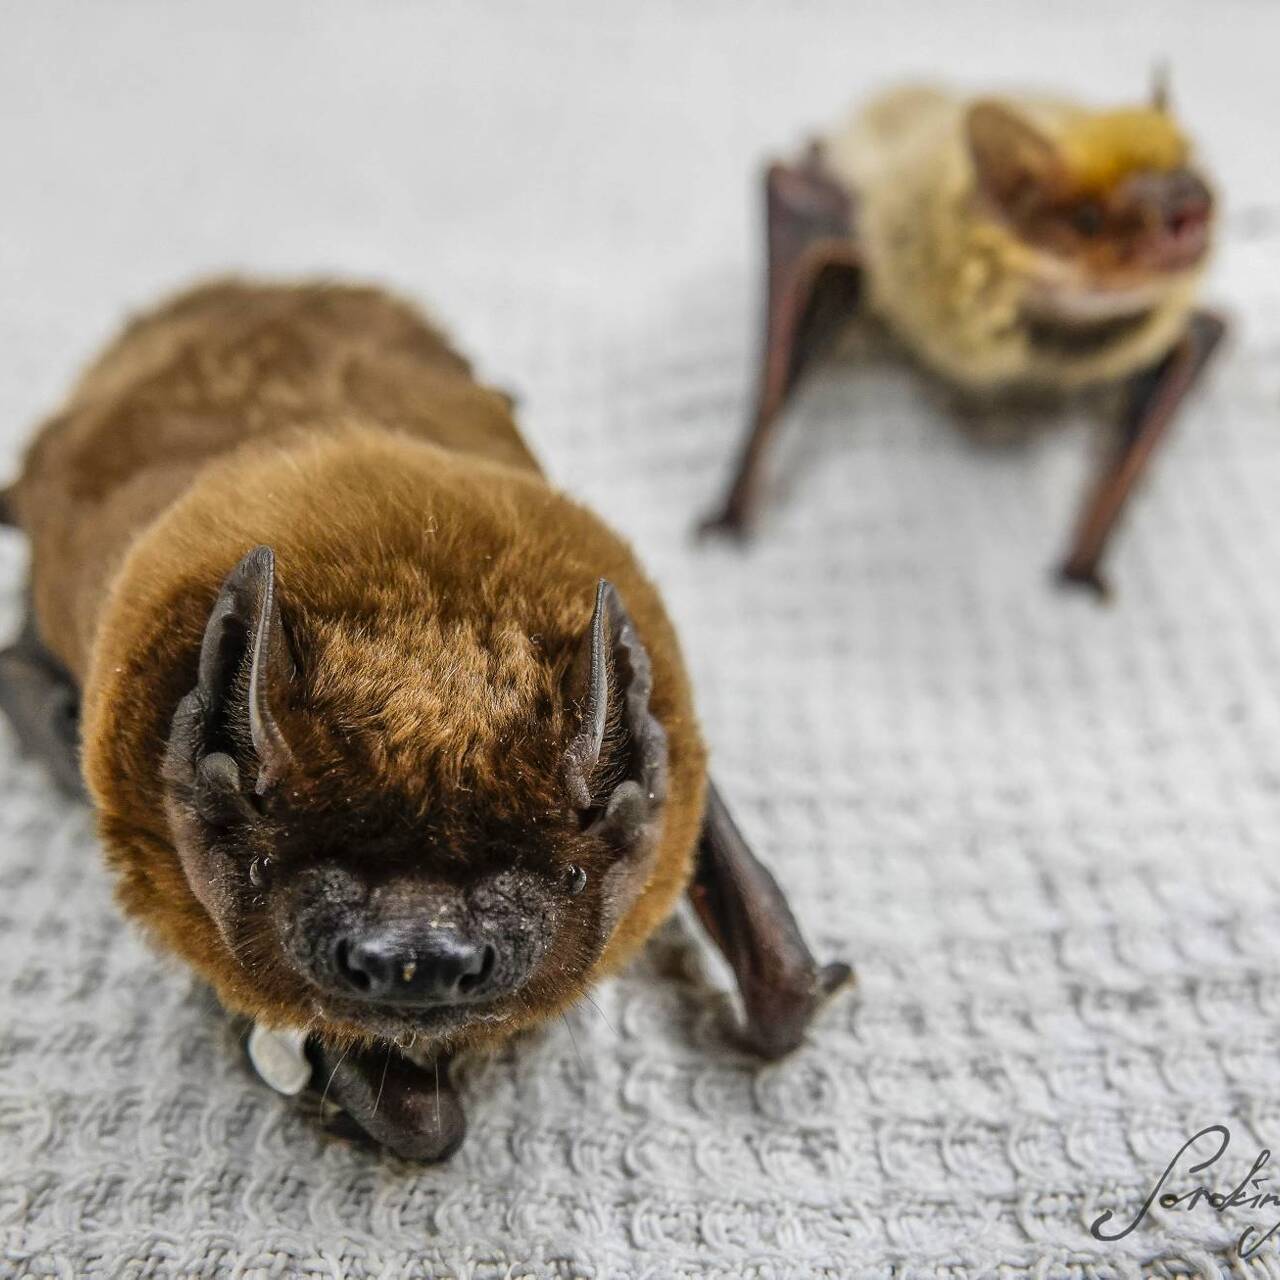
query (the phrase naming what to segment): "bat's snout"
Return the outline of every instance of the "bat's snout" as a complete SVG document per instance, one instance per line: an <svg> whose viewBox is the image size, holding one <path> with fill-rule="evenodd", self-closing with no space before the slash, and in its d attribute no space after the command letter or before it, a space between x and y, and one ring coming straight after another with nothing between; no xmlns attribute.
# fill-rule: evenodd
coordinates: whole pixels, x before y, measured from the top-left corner
<svg viewBox="0 0 1280 1280"><path fill-rule="evenodd" d="M521 870L474 876L466 884L419 872L384 873L373 881L371 870L325 861L282 874L269 907L282 960L312 989L312 1009L320 1018L357 1027L385 1038L440 1033L506 1017L514 997L527 987L555 942L566 893L560 879Z"/></svg>
<svg viewBox="0 0 1280 1280"><path fill-rule="evenodd" d="M1182 270L1197 264L1208 251L1214 208L1213 194L1201 177L1190 169L1180 169L1165 173L1143 173L1130 178L1122 191L1122 198L1139 213L1143 229L1138 245L1138 257L1150 268L1168 271Z"/></svg>
<svg viewBox="0 0 1280 1280"><path fill-rule="evenodd" d="M405 1007L464 1003L485 997L495 968L496 954L494 946L458 931L434 929L416 935L385 928L364 932L356 931L340 934L331 945L331 971L344 994L351 998Z"/></svg>

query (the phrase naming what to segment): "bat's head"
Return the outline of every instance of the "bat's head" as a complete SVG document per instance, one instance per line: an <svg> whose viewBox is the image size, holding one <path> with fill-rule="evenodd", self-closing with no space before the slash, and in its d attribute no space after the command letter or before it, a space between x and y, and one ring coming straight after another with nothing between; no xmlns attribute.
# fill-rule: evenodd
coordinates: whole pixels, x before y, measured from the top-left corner
<svg viewBox="0 0 1280 1280"><path fill-rule="evenodd" d="M421 613L391 601L367 611L291 611L276 587L274 554L263 546L249 553L227 578L205 627L196 684L175 713L165 762L166 808L185 876L253 995L239 1004L281 1010L336 1035L461 1043L539 1020L574 998L651 872L666 792L667 740L650 704L650 660L616 590L603 580L571 608L523 621L518 602L493 600L488 618L441 601Z"/></svg>
<svg viewBox="0 0 1280 1280"><path fill-rule="evenodd" d="M969 106L964 125L982 207L1017 238L1039 264L1044 276L1081 295L1081 310L1105 312L1110 297L1121 311L1132 300L1157 301L1160 290L1198 268L1208 252L1215 204L1208 186L1191 161L1189 144L1170 113L1163 88L1158 87L1149 106L1103 112L1075 111L1037 118L1033 111L1005 101L980 100Z"/></svg>

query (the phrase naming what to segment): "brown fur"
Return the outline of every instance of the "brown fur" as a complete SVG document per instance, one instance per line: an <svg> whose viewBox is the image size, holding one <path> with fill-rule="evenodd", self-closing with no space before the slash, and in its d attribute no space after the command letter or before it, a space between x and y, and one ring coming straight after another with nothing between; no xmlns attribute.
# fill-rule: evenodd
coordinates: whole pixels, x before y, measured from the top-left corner
<svg viewBox="0 0 1280 1280"><path fill-rule="evenodd" d="M649 880L588 972L552 965L498 1029L474 1033L466 1043L506 1034L555 1012L628 957L670 911L689 878L704 800L705 760L676 639L657 594L625 544L592 515L549 487L517 432L505 397L474 382L468 366L412 308L378 290L333 286L277 287L230 281L201 286L134 322L93 367L32 446L11 503L33 546L33 601L41 637L83 689L83 764L123 908L210 982L228 1007L277 1024L311 1024L316 1012L304 989L268 956L234 956L193 893L177 857L162 798L160 767L174 706L193 685L200 638L222 578L250 547L265 542L276 549L280 601L300 655L302 695L281 712L307 771L290 798L349 840L375 839L379 824L421 822L436 846L491 859L514 828L540 831L542 856L565 863L589 856L560 817L559 756L572 729L560 689L602 575L615 583L652 657L654 711L670 738L670 787L658 853ZM340 1024L319 1028L334 1039L363 1032ZM353 794L371 775L380 779L378 795Z"/></svg>

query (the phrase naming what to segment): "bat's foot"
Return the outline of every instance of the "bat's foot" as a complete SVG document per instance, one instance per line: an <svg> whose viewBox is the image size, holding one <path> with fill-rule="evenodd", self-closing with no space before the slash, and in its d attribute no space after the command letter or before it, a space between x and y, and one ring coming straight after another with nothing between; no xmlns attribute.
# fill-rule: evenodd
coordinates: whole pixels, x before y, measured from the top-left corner
<svg viewBox="0 0 1280 1280"><path fill-rule="evenodd" d="M1111 587L1100 574L1095 566L1081 566L1068 561L1057 569L1055 577L1059 586L1071 588L1084 589L1099 603L1109 603L1113 597Z"/></svg>
<svg viewBox="0 0 1280 1280"><path fill-rule="evenodd" d="M777 999L780 992L772 992L768 1017L752 1017L739 1036L744 1046L757 1055L771 1061L780 1059L799 1047L814 1019L833 996L846 986L852 986L855 979L851 967L843 962L831 962L816 971L814 984L808 991L795 993L792 999L786 1002Z"/></svg>

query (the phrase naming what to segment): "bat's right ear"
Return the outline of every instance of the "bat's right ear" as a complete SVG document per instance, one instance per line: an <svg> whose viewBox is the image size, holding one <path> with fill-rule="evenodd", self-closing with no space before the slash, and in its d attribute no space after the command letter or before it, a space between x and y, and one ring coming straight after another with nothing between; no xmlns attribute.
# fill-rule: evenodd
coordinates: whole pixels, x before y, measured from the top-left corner
<svg viewBox="0 0 1280 1280"><path fill-rule="evenodd" d="M292 664L276 597L274 552L262 545L247 553L225 580L209 616L201 645L196 686L180 703L173 720L164 769L169 781L190 786L197 809L213 813L248 799L250 791L259 798L267 795L290 769L293 757L272 708L292 677ZM241 764L256 765L256 777L250 789L241 779ZM247 727L248 744L241 742Z"/></svg>
<svg viewBox="0 0 1280 1280"><path fill-rule="evenodd" d="M1157 63L1153 69L1150 96L1150 105L1152 109L1166 115L1172 115L1172 107L1170 83L1170 67L1168 61L1162 61Z"/></svg>
<svg viewBox="0 0 1280 1280"><path fill-rule="evenodd" d="M650 708L652 673L648 653L614 586L602 578L598 584L593 615L566 677L566 697L579 716L578 727L563 756L562 773L565 789L587 827L625 851L641 845L666 799L667 735Z"/></svg>
<svg viewBox="0 0 1280 1280"><path fill-rule="evenodd" d="M1062 159L1056 144L1024 116L1005 104L993 99L982 99L969 106L965 119L965 133L979 188L1005 208L1015 206L1028 196L1033 196L1056 181L1062 173Z"/></svg>

